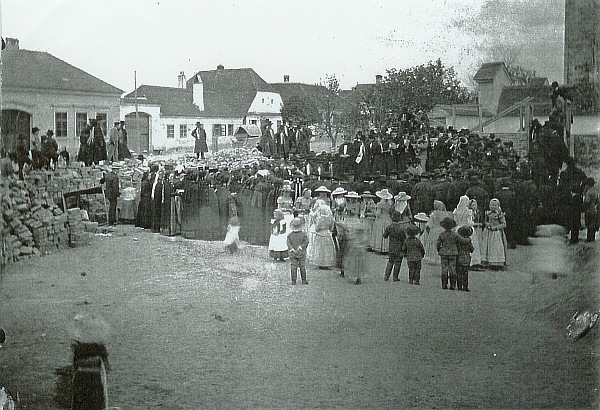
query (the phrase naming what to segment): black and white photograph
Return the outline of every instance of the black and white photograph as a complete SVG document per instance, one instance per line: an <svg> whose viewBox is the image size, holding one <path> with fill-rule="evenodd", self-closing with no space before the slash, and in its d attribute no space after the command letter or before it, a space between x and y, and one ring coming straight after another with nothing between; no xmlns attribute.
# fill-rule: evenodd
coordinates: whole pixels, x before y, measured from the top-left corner
<svg viewBox="0 0 600 410"><path fill-rule="evenodd" d="M600 235L600 0L0 0L0 410L240 409L600 409Z"/></svg>

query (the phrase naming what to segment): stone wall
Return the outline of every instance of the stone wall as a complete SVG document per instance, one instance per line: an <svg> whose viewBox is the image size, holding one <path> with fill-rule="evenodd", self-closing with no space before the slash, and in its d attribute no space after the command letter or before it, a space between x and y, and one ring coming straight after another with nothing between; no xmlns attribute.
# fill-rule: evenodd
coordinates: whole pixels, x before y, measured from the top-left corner
<svg viewBox="0 0 600 410"><path fill-rule="evenodd" d="M574 135L574 156L579 166L596 168L600 167L600 135Z"/></svg>

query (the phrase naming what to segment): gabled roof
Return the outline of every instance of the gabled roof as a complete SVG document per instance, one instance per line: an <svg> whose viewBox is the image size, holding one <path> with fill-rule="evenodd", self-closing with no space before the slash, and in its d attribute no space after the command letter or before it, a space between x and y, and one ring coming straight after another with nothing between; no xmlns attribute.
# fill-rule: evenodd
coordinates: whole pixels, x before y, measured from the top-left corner
<svg viewBox="0 0 600 410"><path fill-rule="evenodd" d="M483 81L484 82L493 80L499 70L504 70L508 77L508 73L504 62L493 62L489 63L483 63L473 78L477 82Z"/></svg>
<svg viewBox="0 0 600 410"><path fill-rule="evenodd" d="M527 85L525 86L517 86L503 87L500 97L497 110L499 112L528 97L533 97L534 99L531 103L534 108L534 116L549 114L551 107L551 100L550 96L551 90L551 86L543 86ZM518 115L519 111L515 110L511 115L513 116Z"/></svg>
<svg viewBox="0 0 600 410"><path fill-rule="evenodd" d="M244 117L247 113L258 91L259 92L277 92L251 68L229 69L225 69L220 66L216 70L206 71L200 71L191 77L186 84L189 91L193 90L193 84L197 82L197 76L201 79L203 86L204 110L201 115L206 116L235 117Z"/></svg>
<svg viewBox="0 0 600 410"><path fill-rule="evenodd" d="M6 48L2 53L2 87L9 87L50 90L61 90L65 91L102 94L114 94L121 95L124 91L113 86L98 78L57 58L46 52Z"/></svg>
<svg viewBox="0 0 600 410"><path fill-rule="evenodd" d="M201 113L197 106L193 104L192 100L193 96L191 90L179 88L144 85L140 85L137 90L138 104L142 103L156 105L160 105L160 111L162 115L167 116L200 117ZM135 90L125 96L122 100L134 104Z"/></svg>
<svg viewBox="0 0 600 410"><path fill-rule="evenodd" d="M274 90L280 94L284 102L293 96L300 96L309 98L309 99L317 101L325 97L330 92L327 88L321 85L314 84L294 83L272 83L271 86Z"/></svg>
<svg viewBox="0 0 600 410"><path fill-rule="evenodd" d="M371 83L359 83L350 90L342 90L340 93L340 97L344 103L348 106L353 106L360 102L365 101L374 90L377 84Z"/></svg>

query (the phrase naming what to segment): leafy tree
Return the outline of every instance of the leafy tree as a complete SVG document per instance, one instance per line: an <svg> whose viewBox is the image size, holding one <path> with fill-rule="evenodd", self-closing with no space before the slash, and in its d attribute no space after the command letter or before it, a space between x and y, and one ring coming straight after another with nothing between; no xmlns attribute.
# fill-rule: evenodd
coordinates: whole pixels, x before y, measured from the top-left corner
<svg viewBox="0 0 600 410"><path fill-rule="evenodd" d="M319 98L318 106L321 113L324 127L327 135L331 142L332 147L336 145L338 134L342 128L342 117L340 111L341 102L339 96L340 92L339 81L334 75L326 75L325 80L321 82L321 85L325 87L326 91Z"/></svg>
<svg viewBox="0 0 600 410"><path fill-rule="evenodd" d="M298 95L293 95L285 101L281 109L281 114L284 121L290 121L294 124L312 124L319 123L321 120L319 110L315 101L306 96Z"/></svg>
<svg viewBox="0 0 600 410"><path fill-rule="evenodd" d="M372 101L384 109L379 115L380 124L374 125L383 125L395 122L405 110L416 113L418 110L429 111L438 104L462 104L474 101L474 93L461 86L453 67L446 68L439 58L438 60L403 70L389 69L381 84L381 90L376 89L372 96Z"/></svg>

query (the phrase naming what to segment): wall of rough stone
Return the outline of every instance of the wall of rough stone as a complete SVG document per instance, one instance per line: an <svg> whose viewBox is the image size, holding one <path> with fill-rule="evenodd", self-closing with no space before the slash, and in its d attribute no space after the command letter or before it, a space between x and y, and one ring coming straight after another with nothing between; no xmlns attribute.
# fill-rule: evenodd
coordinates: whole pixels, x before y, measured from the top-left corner
<svg viewBox="0 0 600 410"><path fill-rule="evenodd" d="M574 144L574 157L579 165L585 167L600 167L600 135L575 135L573 140Z"/></svg>

